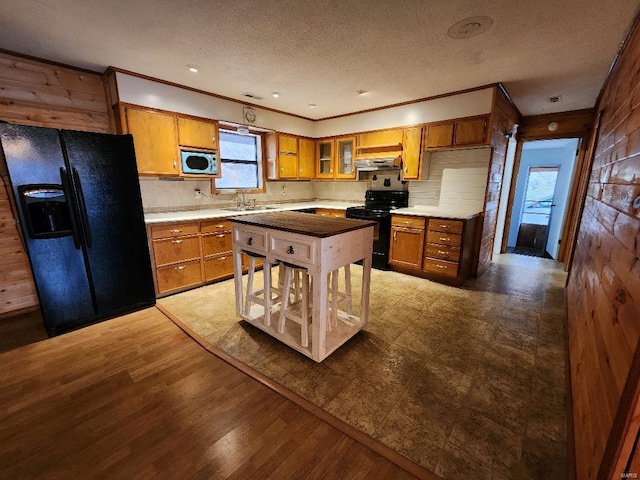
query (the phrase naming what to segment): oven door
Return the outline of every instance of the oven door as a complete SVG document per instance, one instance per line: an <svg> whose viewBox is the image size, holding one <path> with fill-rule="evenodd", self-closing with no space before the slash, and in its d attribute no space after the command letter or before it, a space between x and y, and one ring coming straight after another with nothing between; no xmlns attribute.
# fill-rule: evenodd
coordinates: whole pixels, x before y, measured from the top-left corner
<svg viewBox="0 0 640 480"><path fill-rule="evenodd" d="M372 266L377 269L385 270L389 268L388 261L388 257L390 244L391 226L391 217L389 213L374 212L360 209L354 210L347 209L346 214L347 218L375 221L374 231L373 248Z"/></svg>

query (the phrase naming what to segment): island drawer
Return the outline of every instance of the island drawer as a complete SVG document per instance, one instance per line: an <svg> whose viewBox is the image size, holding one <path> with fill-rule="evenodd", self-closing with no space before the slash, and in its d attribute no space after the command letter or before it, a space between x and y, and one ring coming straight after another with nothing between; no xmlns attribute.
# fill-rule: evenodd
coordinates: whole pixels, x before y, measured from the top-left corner
<svg viewBox="0 0 640 480"><path fill-rule="evenodd" d="M169 224L151 227L151 235L152 239L168 238L173 237L187 235L194 235L199 233L199 226L197 222L189 223L182 223Z"/></svg>
<svg viewBox="0 0 640 480"><path fill-rule="evenodd" d="M458 263L441 260L437 259L429 258L424 258L423 270L426 272L432 273L452 278L457 278L459 265Z"/></svg>
<svg viewBox="0 0 640 480"><path fill-rule="evenodd" d="M461 235L457 234L448 233L440 232L433 232L429 230L427 233L427 243L432 243L453 246L459 247L461 244Z"/></svg>
<svg viewBox="0 0 640 480"><path fill-rule="evenodd" d="M423 217L410 216L396 215L392 215L392 226L401 227L420 229L424 229L425 227L426 219Z"/></svg>
<svg viewBox="0 0 640 480"><path fill-rule="evenodd" d="M266 254L267 248L266 234L264 230L257 228L253 228L250 226L236 226L233 230L233 236L235 243L242 248L260 254Z"/></svg>
<svg viewBox="0 0 640 480"><path fill-rule="evenodd" d="M230 232L211 234L203 234L202 238L203 256L216 255L232 251L232 233Z"/></svg>
<svg viewBox="0 0 640 480"><path fill-rule="evenodd" d="M292 234L283 234L282 236L277 233L271 233L269 239L269 249L276 259L295 264L314 264L316 255L316 243L308 238Z"/></svg>
<svg viewBox="0 0 640 480"><path fill-rule="evenodd" d="M447 245L443 245L427 243L425 250L425 257L431 257L451 261L458 262L460 258L460 248Z"/></svg>
<svg viewBox="0 0 640 480"><path fill-rule="evenodd" d="M198 235L189 237L170 238L153 241L153 246L154 258L156 266L161 266L200 258L200 243Z"/></svg>
<svg viewBox="0 0 640 480"><path fill-rule="evenodd" d="M201 224L201 233L206 234L204 233L228 232L232 231L232 223L225 218L209 221L203 221Z"/></svg>
<svg viewBox="0 0 640 480"><path fill-rule="evenodd" d="M429 220L428 229L429 231L446 232L448 233L461 234L463 230L463 222L458 220L442 219L436 218L432 218Z"/></svg>
<svg viewBox="0 0 640 480"><path fill-rule="evenodd" d="M202 282L201 264L200 259L186 262L176 265L172 265L158 268L156 273L157 277L157 284L158 292L162 293L173 290L199 284Z"/></svg>

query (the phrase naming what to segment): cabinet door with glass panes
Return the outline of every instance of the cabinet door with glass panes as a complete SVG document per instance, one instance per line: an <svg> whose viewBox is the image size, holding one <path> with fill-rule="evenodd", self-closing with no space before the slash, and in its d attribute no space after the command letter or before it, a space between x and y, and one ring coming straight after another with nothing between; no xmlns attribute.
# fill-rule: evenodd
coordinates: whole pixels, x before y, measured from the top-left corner
<svg viewBox="0 0 640 480"><path fill-rule="evenodd" d="M334 179L334 141L331 139L317 140L317 155L316 178L321 179Z"/></svg>
<svg viewBox="0 0 640 480"><path fill-rule="evenodd" d="M340 137L335 139L336 151L336 159L335 178L348 179L354 179L356 175L356 171L354 165L355 141L355 137Z"/></svg>

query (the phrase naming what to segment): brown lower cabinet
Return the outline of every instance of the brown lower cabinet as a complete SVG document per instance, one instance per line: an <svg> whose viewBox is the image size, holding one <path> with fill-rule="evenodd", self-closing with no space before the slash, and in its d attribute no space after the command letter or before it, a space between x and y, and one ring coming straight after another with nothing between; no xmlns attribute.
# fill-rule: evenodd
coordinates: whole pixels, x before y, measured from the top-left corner
<svg viewBox="0 0 640 480"><path fill-rule="evenodd" d="M231 223L225 218L218 219L153 225L149 227L150 250L154 265L156 295L161 296L199 286L218 280L233 277L232 230ZM248 259L243 255L243 270L248 269Z"/></svg>
<svg viewBox="0 0 640 480"><path fill-rule="evenodd" d="M467 219L448 219L433 217L429 218L403 215L392 215L392 227L390 251L390 262L392 269L446 283L460 284L470 276L471 271L478 216Z"/></svg>

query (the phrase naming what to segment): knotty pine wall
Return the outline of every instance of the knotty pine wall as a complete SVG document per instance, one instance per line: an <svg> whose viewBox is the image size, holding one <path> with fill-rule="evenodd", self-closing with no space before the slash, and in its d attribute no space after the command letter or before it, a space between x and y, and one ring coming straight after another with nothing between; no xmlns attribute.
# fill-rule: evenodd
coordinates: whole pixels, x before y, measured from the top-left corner
<svg viewBox="0 0 640 480"><path fill-rule="evenodd" d="M102 77L98 74L24 58L0 50L0 120L28 125L99 132L113 132L107 106L106 92ZM0 161L0 173L3 181L0 185L0 268L0 318L37 307L38 301L28 260L15 223L8 194L9 183L4 161Z"/></svg>
<svg viewBox="0 0 640 480"><path fill-rule="evenodd" d="M621 457L621 448L627 438L635 439L638 432L637 423L631 431L628 426L638 398L640 327L640 208L633 208L632 201L640 195L640 34L637 23L606 83L596 110L599 114L594 130L595 146L584 209L581 216L573 262L567 285L569 349L575 437L576 479L622 478L615 465L625 465L627 460Z"/></svg>
<svg viewBox="0 0 640 480"><path fill-rule="evenodd" d="M520 114L501 88L494 86L494 104L491 117L490 144L494 149L489 167L487 187L485 198L485 205L479 234L480 238L479 250L476 254L477 259L474 274L480 275L490 266L492 258L500 198L508 144L508 138L504 136L506 132L510 132L514 124L519 124Z"/></svg>

